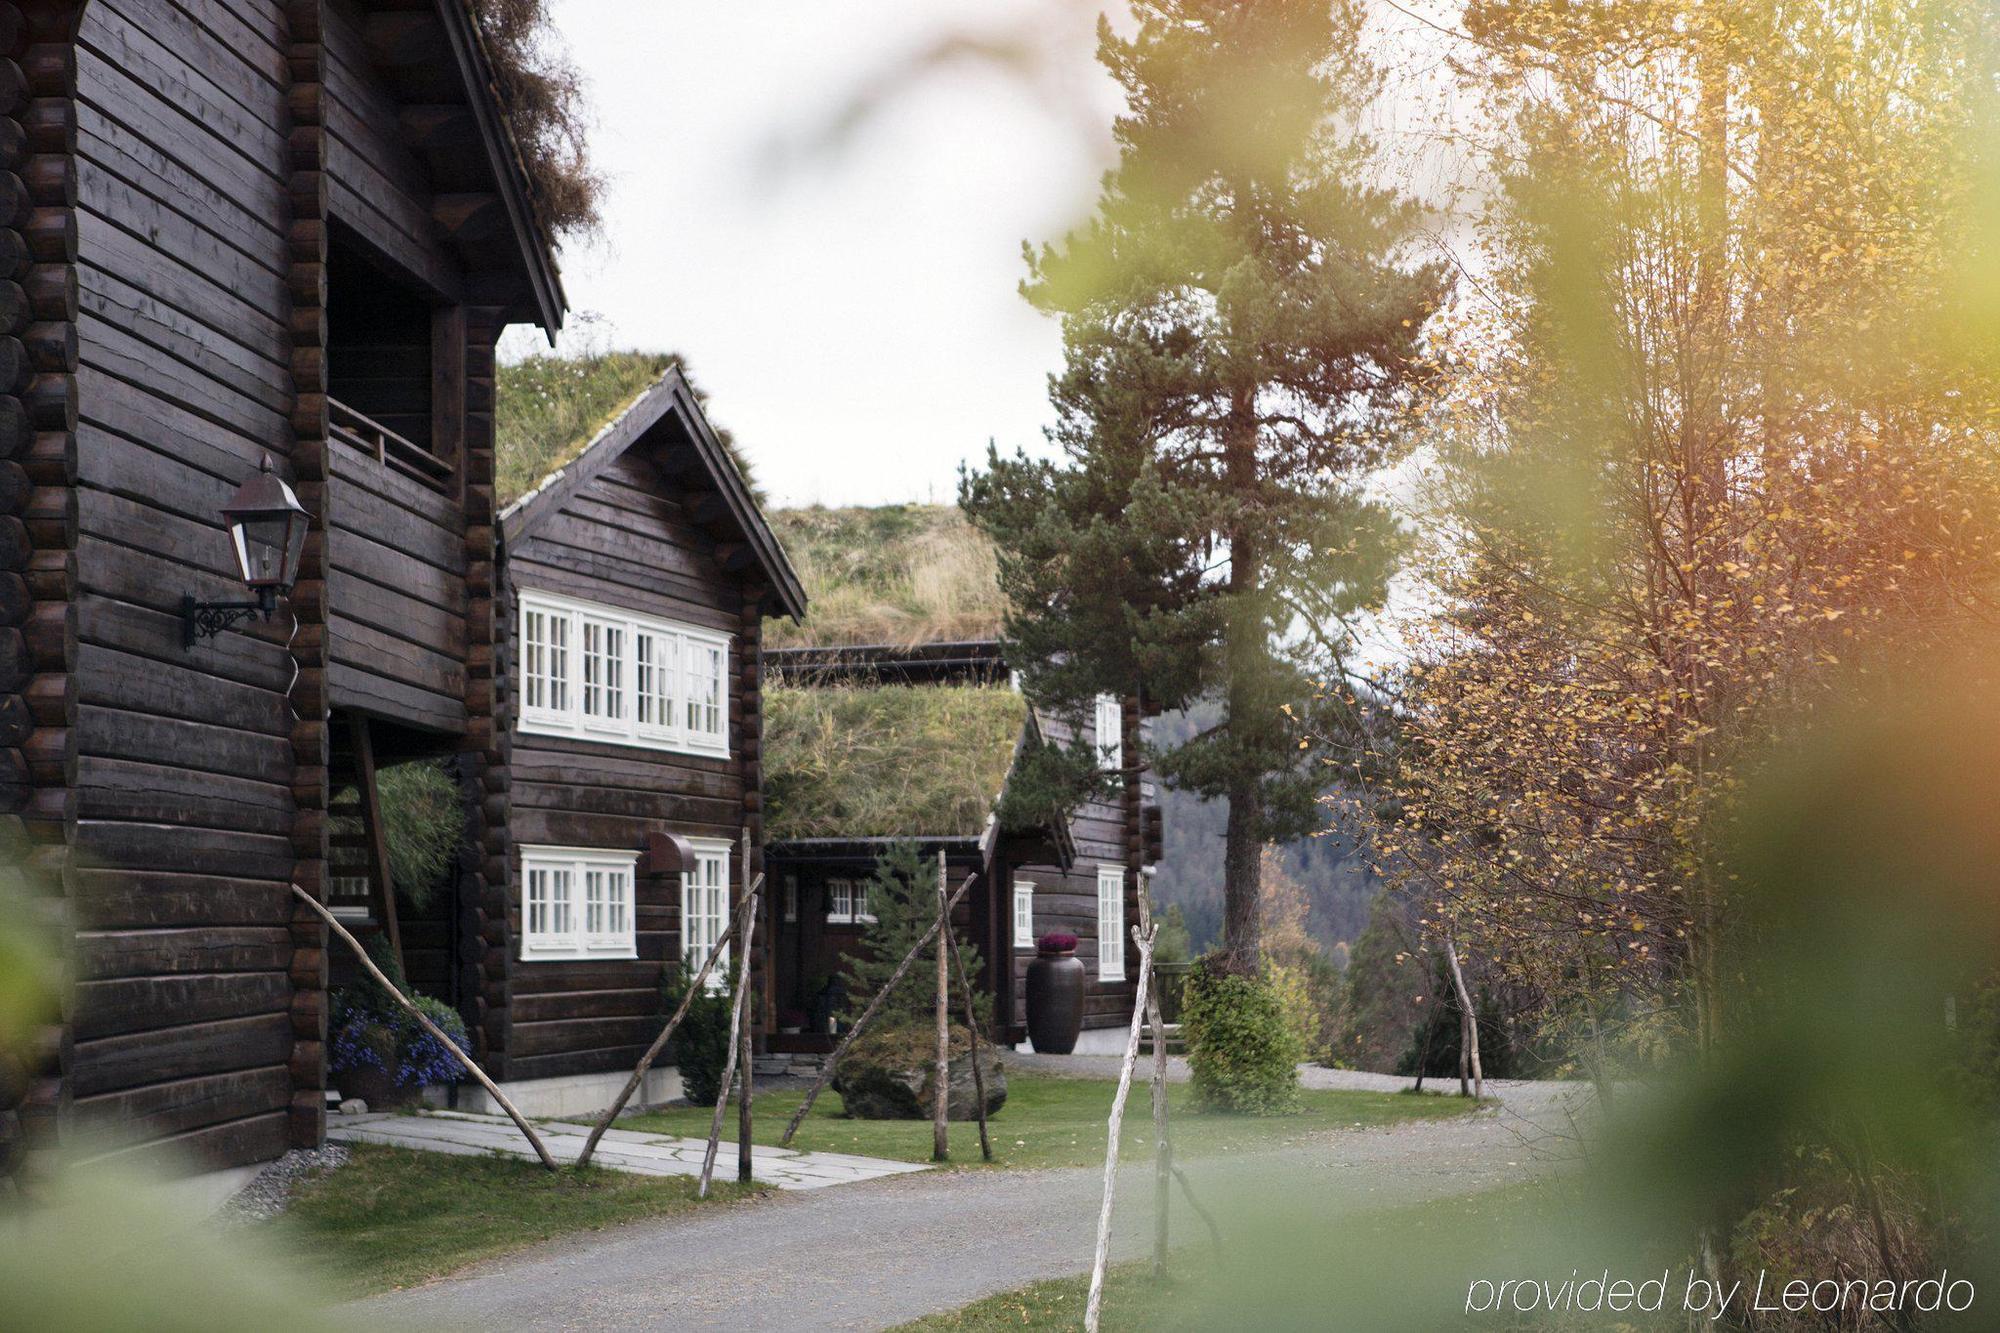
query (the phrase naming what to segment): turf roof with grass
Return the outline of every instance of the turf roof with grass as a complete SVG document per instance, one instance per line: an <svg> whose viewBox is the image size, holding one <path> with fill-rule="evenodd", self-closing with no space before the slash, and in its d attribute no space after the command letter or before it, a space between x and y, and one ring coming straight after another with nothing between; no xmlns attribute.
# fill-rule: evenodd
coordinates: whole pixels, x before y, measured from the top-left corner
<svg viewBox="0 0 2000 1333"><path fill-rule="evenodd" d="M872 645L909 646L924 643L998 639L1003 611L994 547L955 506L904 504L875 507L808 507L771 512L770 521L808 592L808 614L802 623L771 621L765 630L768 647Z"/></svg>
<svg viewBox="0 0 2000 1333"><path fill-rule="evenodd" d="M770 836L776 839L975 836L981 833L1011 770L1028 715L1024 699L1006 686L844 685L795 686L766 683L764 748Z"/></svg>
<svg viewBox="0 0 2000 1333"><path fill-rule="evenodd" d="M554 472L574 461L669 371L678 367L705 410L706 401L678 353L615 351L576 356L532 355L497 368L496 448L496 488L503 508L531 491ZM734 439L711 419L710 424L761 505L763 498Z"/></svg>

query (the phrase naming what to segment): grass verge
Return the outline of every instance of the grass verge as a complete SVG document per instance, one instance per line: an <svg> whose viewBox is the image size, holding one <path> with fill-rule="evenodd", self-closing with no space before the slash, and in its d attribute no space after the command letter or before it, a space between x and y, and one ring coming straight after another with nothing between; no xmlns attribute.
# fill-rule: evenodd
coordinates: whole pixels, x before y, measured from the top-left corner
<svg viewBox="0 0 2000 1333"><path fill-rule="evenodd" d="M1471 1110L1471 1102L1456 1098L1345 1091L1305 1090L1298 1115L1263 1118L1195 1112L1189 1085L1172 1085L1169 1104L1175 1153L1183 1159L1273 1148L1322 1132L1452 1116ZM1008 1076L1008 1101L990 1122L997 1167L1032 1168L1102 1165L1107 1119L1116 1084L1112 1080L1021 1075ZM931 1160L931 1122L846 1119L838 1093L823 1093L791 1146L803 1151L829 1151L916 1162ZM620 1121L621 1128L705 1138L712 1113L709 1108L674 1108ZM763 1093L755 1101L754 1144L775 1144L803 1096L797 1091ZM1121 1137L1121 1153L1150 1153L1151 1123L1149 1089L1142 1082L1134 1086ZM976 1122L953 1122L948 1129L953 1164L981 1166ZM725 1118L725 1142L735 1143L734 1115Z"/></svg>
<svg viewBox="0 0 2000 1333"><path fill-rule="evenodd" d="M667 1216L758 1192L718 1179L707 1202L697 1201L692 1177L648 1177L599 1169L551 1174L536 1163L507 1158L452 1155L356 1144L349 1165L300 1185L288 1210L271 1225L271 1238L318 1267L333 1296L354 1297L422 1283L478 1261L516 1251L560 1235Z"/></svg>

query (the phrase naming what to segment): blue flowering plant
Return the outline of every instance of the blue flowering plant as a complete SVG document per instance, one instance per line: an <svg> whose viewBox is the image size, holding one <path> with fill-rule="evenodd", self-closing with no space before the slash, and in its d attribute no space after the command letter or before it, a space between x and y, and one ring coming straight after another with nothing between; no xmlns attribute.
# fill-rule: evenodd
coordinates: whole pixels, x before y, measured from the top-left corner
<svg viewBox="0 0 2000 1333"><path fill-rule="evenodd" d="M426 1086L458 1082L465 1072L456 1056L370 976L363 975L331 996L329 1071L358 1087L414 1091ZM412 995L413 1002L428 1019L463 1049L467 1041L467 1031L459 1014L448 1005L430 996ZM405 994L410 993L391 954L378 936L368 947L374 962Z"/></svg>

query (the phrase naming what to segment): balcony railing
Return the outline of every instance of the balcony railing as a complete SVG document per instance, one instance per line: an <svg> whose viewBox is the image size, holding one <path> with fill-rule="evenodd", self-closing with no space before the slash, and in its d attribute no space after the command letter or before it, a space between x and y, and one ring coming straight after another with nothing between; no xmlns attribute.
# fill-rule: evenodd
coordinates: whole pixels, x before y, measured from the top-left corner
<svg viewBox="0 0 2000 1333"><path fill-rule="evenodd" d="M329 399L329 430L331 436L375 458L384 465L440 493L448 492L453 473L451 464L371 418L336 400Z"/></svg>

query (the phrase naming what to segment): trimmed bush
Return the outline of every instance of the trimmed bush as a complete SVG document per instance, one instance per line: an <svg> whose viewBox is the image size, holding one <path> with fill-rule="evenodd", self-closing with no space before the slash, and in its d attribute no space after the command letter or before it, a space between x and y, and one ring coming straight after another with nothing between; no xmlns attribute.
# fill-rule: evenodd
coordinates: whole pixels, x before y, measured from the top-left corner
<svg viewBox="0 0 2000 1333"><path fill-rule="evenodd" d="M734 1015L730 988L726 979L719 989L695 998L672 1041L676 1064L682 1080L684 1095L691 1105L713 1106L722 1092L720 1085ZM686 982L677 970L664 985L663 1005L669 1013L678 1006L685 992Z"/></svg>
<svg viewBox="0 0 2000 1333"><path fill-rule="evenodd" d="M1204 1109L1258 1115L1282 1114L1297 1109L1300 1044L1287 1022L1282 1001L1270 982L1226 972L1217 958L1203 959L1187 977L1182 1013L1197 1104Z"/></svg>

